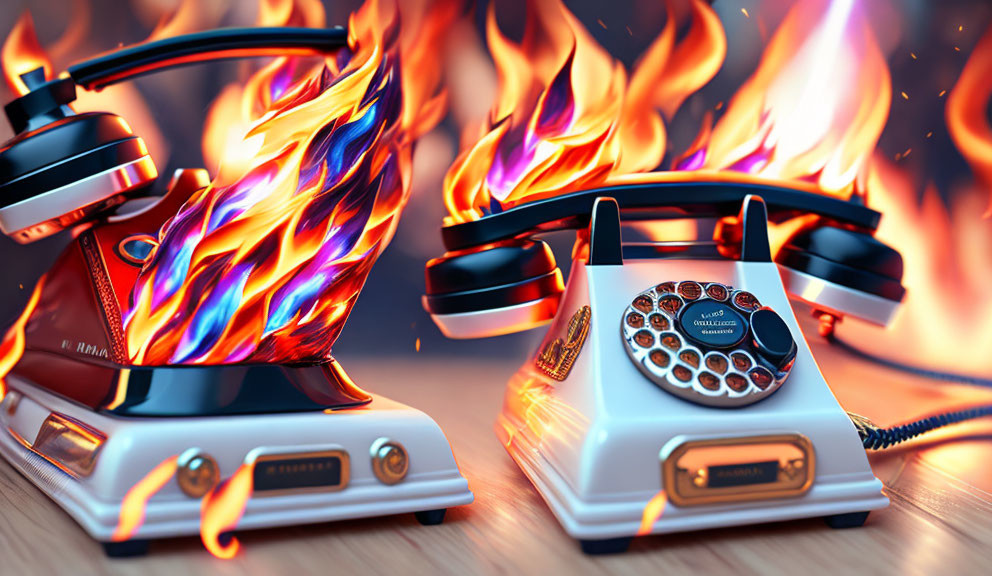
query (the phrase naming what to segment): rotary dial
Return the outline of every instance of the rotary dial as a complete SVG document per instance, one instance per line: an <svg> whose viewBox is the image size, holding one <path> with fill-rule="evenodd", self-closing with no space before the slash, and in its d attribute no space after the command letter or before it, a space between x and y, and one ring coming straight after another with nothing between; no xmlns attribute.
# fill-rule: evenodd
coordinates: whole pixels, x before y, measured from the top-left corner
<svg viewBox="0 0 992 576"><path fill-rule="evenodd" d="M753 294L723 284L683 281L663 283L636 296L624 312L621 322L623 338L629 357L651 381L667 391L687 400L710 406L732 407L747 405L767 397L779 388L788 376L796 354L796 345L788 327L778 314L761 304Z"/></svg>

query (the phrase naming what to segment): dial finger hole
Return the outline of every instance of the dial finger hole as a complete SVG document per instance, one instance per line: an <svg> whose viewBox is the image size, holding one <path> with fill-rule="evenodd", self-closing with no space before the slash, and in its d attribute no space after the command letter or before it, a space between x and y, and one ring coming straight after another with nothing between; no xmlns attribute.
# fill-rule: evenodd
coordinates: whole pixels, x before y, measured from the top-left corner
<svg viewBox="0 0 992 576"><path fill-rule="evenodd" d="M661 314L655 313L650 316L649 319L650 324L655 330L662 331L670 329L671 324L668 318Z"/></svg>
<svg viewBox="0 0 992 576"><path fill-rule="evenodd" d="M668 333L661 336L661 345L666 348L670 350L677 350L681 348L682 342L678 335L672 333Z"/></svg>
<svg viewBox="0 0 992 576"><path fill-rule="evenodd" d="M655 349L649 354L649 358L652 363L656 366L663 369L668 367L670 365L671 359L669 355L665 351Z"/></svg>
<svg viewBox="0 0 992 576"><path fill-rule="evenodd" d="M720 386L720 379L715 375L708 372L701 372L697 378L698 381L703 388L713 391L719 390Z"/></svg>
<svg viewBox="0 0 992 576"><path fill-rule="evenodd" d="M661 309L673 314L681 308L683 304L683 300L675 295L670 294L660 298L658 305Z"/></svg>
<svg viewBox="0 0 992 576"><path fill-rule="evenodd" d="M634 299L632 305L634 308L644 313L651 313L653 310L653 303L650 297L644 295L640 295Z"/></svg>
<svg viewBox="0 0 992 576"><path fill-rule="evenodd" d="M626 317L626 321L627 325L633 328L643 328L645 321L642 315L635 312L630 312Z"/></svg>
<svg viewBox="0 0 992 576"><path fill-rule="evenodd" d="M752 361L748 356L742 353L736 352L730 355L735 369L742 372L746 372L752 365Z"/></svg>
<svg viewBox="0 0 992 576"><path fill-rule="evenodd" d="M692 281L683 281L678 286L678 294L684 298L690 300L696 300L702 295L703 289L699 283Z"/></svg>
<svg viewBox="0 0 992 576"><path fill-rule="evenodd" d="M672 370L672 374L680 381L685 382L689 382L692 377L692 373L690 369L684 366L676 365Z"/></svg>
<svg viewBox="0 0 992 576"><path fill-rule="evenodd" d="M744 311L753 311L760 307L760 304L754 295L745 291L738 291L733 296L733 302L735 306Z"/></svg>
<svg viewBox="0 0 992 576"><path fill-rule="evenodd" d="M743 376L736 374L730 374L725 377L726 383L730 389L736 392L743 392L748 386L748 382Z"/></svg>
<svg viewBox="0 0 992 576"><path fill-rule="evenodd" d="M700 359L699 354L692 350L683 350L679 355L680 360L693 367L694 368L698 368L700 364Z"/></svg>
<svg viewBox="0 0 992 576"><path fill-rule="evenodd" d="M706 357L705 362L707 368L718 374L723 374L727 371L729 364L728 359L724 356L720 354L712 354Z"/></svg>
<svg viewBox="0 0 992 576"><path fill-rule="evenodd" d="M654 335L650 332L646 330L641 330L634 334L634 340L636 344L644 348L648 348L654 345L655 339Z"/></svg>
<svg viewBox="0 0 992 576"><path fill-rule="evenodd" d="M752 382L759 388L763 390L767 389L769 385L773 382L774 378L770 371L762 367L757 367L752 370L748 374Z"/></svg>
<svg viewBox="0 0 992 576"><path fill-rule="evenodd" d="M714 283L710 284L706 287L706 292L709 297L716 300L723 301L727 299L729 295L729 291L724 285Z"/></svg>
<svg viewBox="0 0 992 576"><path fill-rule="evenodd" d="M675 282L664 282L664 283L657 285L655 289L659 295L663 295L669 293L673 293L675 290Z"/></svg>

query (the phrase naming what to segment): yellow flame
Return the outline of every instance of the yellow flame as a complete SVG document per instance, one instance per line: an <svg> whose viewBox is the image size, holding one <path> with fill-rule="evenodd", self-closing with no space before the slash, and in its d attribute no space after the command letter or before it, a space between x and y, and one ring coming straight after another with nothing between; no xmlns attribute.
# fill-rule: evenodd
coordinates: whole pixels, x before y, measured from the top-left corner
<svg viewBox="0 0 992 576"><path fill-rule="evenodd" d="M242 516L253 489L253 464L243 464L231 478L221 483L204 498L201 507L201 538L204 545L213 556L223 559L230 559L236 555L240 547L239 541L233 536L226 545L222 545L219 540L220 535L234 529Z"/></svg>
<svg viewBox="0 0 992 576"><path fill-rule="evenodd" d="M19 317L8 330L0 344L0 401L2 401L7 392L6 377L19 360L23 352L25 344L25 327L40 298L46 276L42 276L37 283L27 305Z"/></svg>
<svg viewBox="0 0 992 576"><path fill-rule="evenodd" d="M661 517L667 504L667 495L665 491L661 490L649 500L644 509L642 516L642 520L636 535L639 536L647 535L651 533L655 524Z"/></svg>
<svg viewBox="0 0 992 576"><path fill-rule="evenodd" d="M115 543L130 539L144 522L146 508L148 501L172 479L176 472L178 456L172 456L155 467L142 479L128 490L122 503L119 515L118 525L111 538Z"/></svg>

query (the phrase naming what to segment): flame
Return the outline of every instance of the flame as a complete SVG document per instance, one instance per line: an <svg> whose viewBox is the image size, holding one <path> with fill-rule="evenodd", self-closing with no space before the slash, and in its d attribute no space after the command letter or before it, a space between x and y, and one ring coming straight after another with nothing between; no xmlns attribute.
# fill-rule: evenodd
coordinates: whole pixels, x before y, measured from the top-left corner
<svg viewBox="0 0 992 576"><path fill-rule="evenodd" d="M519 420L521 428L517 430L505 426L508 438L507 449L511 445L516 434L526 429L532 436L535 443L539 443L548 436L554 437L566 444L573 444L582 440L583 433L589 422L588 418L556 395L554 386L548 384L538 377L515 376L507 386L514 393L508 396L507 410L515 414Z"/></svg>
<svg viewBox="0 0 992 576"><path fill-rule="evenodd" d="M756 71L731 100L726 112L711 130L705 125L696 143L675 163L678 170L726 170L756 174L782 180L808 181L817 184L819 192L847 198L854 192L854 183L870 158L887 119L891 94L891 83L887 65L863 12L852 0L816 0L795 4L772 38Z"/></svg>
<svg viewBox="0 0 992 576"><path fill-rule="evenodd" d="M46 53L42 48L37 38L33 19L29 11L25 10L21 15L5 40L0 57L7 86L15 95L23 95L30 91L19 76L43 66L46 78L52 78L53 67Z"/></svg>
<svg viewBox="0 0 992 576"><path fill-rule="evenodd" d="M144 522L146 506L151 497L163 488L175 475L177 468L178 456L172 456L159 464L137 483L129 489L123 500L119 515L118 525L112 536L112 541L119 542L130 539Z"/></svg>
<svg viewBox="0 0 992 576"><path fill-rule="evenodd" d="M208 187L196 193L160 233L161 243L136 280L125 324L131 359L138 364L318 361L326 359L374 260L390 241L408 194L412 141L441 118L435 103L438 86L419 86L418 81L437 78L431 59L409 47L436 44L455 11L446 3L439 3L420 29L398 28L399 6L371 0L352 16L349 25L349 49L315 67L273 99L245 137L257 148L250 169L221 170Z"/></svg>
<svg viewBox="0 0 992 576"><path fill-rule="evenodd" d="M232 536L227 544L221 544L220 539L221 534L231 531L236 527L242 516L253 489L253 464L242 464L231 478L221 483L205 496L201 505L201 538L204 545L213 556L223 559L230 559L236 555L240 547L239 541Z"/></svg>
<svg viewBox="0 0 992 576"><path fill-rule="evenodd" d="M662 516L668 501L666 492L661 490L649 500L644 509L642 516L642 520L638 530L635 536L643 536L651 533L655 524Z"/></svg>
<svg viewBox="0 0 992 576"><path fill-rule="evenodd" d="M992 27L990 27L975 47L947 100L946 111L946 121L951 136L958 149L968 162L976 176L989 192L992 193L992 129L987 113L992 96ZM992 211L986 211L986 216L992 215Z"/></svg>
<svg viewBox="0 0 992 576"><path fill-rule="evenodd" d="M196 31L200 26L202 2L195 0L181 0L176 8L170 12L163 15L153 31L143 42L149 42Z"/></svg>
<svg viewBox="0 0 992 576"><path fill-rule="evenodd" d="M256 139L243 138L250 128L287 89L292 80L296 63L294 58L281 57L274 59L244 82L232 82L225 87L209 108L202 138L202 147L205 165L213 170L219 167L223 158L224 168L233 171L250 169L251 162L258 150ZM320 28L325 26L325 18L322 6L317 0L261 0L256 26L296 26Z"/></svg>
<svg viewBox="0 0 992 576"><path fill-rule="evenodd" d="M27 305L18 318L7 331L2 342L0 342L0 402L5 397L7 389L5 378L20 358L23 352L25 344L25 325L33 312L40 298L45 279L43 275L37 283Z"/></svg>
<svg viewBox="0 0 992 576"><path fill-rule="evenodd" d="M469 221L524 201L530 201L605 182L611 174L649 170L660 164L665 148L664 114L670 117L687 96L707 82L720 68L726 48L722 27L707 3L693 0L688 34L675 46L677 23L670 1L665 29L636 67L629 81L624 67L596 44L594 40L560 1L534 1L527 3L527 22L523 40L518 45L505 37L497 25L494 6L490 6L487 21L487 37L499 78L499 93L490 113L490 120L475 144L461 152L444 179L444 199L449 212L447 223Z"/></svg>

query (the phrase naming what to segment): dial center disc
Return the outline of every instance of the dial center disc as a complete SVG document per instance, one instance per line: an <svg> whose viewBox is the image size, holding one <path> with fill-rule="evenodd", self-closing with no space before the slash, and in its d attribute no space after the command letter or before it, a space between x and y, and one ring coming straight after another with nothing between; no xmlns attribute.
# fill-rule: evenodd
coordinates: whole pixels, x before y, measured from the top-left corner
<svg viewBox="0 0 992 576"><path fill-rule="evenodd" d="M743 340L747 332L747 322L743 316L726 303L713 300L701 300L690 304L684 308L680 316L681 329L688 338L701 345L716 348L728 348L736 346Z"/></svg>

